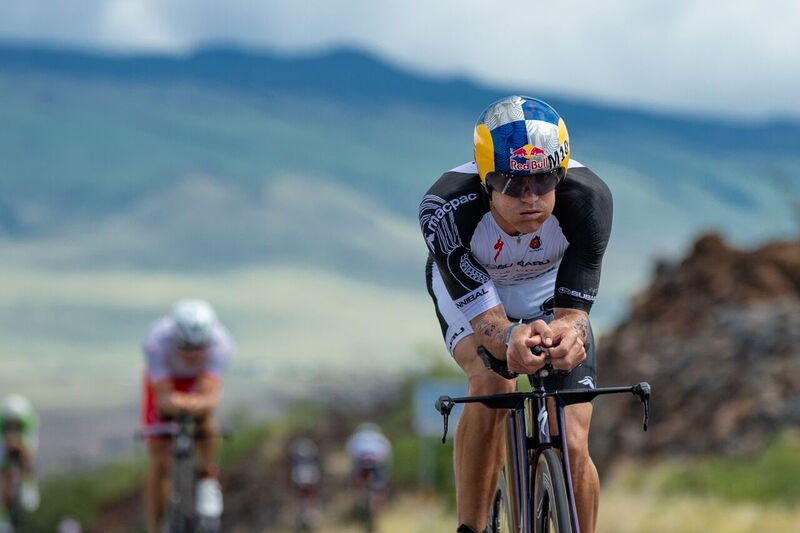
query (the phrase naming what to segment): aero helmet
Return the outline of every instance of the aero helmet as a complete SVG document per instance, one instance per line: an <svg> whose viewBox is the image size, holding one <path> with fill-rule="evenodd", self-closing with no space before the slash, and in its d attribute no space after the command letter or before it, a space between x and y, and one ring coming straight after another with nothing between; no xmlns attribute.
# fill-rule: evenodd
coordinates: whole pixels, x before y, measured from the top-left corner
<svg viewBox="0 0 800 533"><path fill-rule="evenodd" d="M173 333L178 343L188 347L203 347L210 343L215 325L217 321L216 313L208 302L198 299L183 299L175 303L171 312L171 316L174 322L173 327Z"/></svg>
<svg viewBox="0 0 800 533"><path fill-rule="evenodd" d="M291 452L294 457L298 459L310 459L318 457L318 446L313 440L307 437L301 437L292 442L291 447Z"/></svg>
<svg viewBox="0 0 800 533"><path fill-rule="evenodd" d="M525 96L508 96L488 106L479 117L474 130L474 150L475 160L482 184L486 184L487 174L494 172L512 175L525 175L554 172L562 179L566 174L570 156L569 136L564 121L552 107L541 100Z"/></svg>
<svg viewBox="0 0 800 533"><path fill-rule="evenodd" d="M33 415L33 408L28 399L23 396L16 394L12 394L5 398L2 405L0 408L0 417L1 417L7 420L23 420Z"/></svg>

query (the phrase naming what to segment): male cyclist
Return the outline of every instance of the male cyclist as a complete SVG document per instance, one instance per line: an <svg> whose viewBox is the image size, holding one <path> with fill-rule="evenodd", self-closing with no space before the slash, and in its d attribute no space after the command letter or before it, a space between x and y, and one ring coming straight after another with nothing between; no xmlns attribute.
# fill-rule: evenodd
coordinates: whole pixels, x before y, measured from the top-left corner
<svg viewBox="0 0 800 533"><path fill-rule="evenodd" d="M295 525L298 531L311 531L320 520L319 496L320 497L321 468L319 450L315 441L307 437L299 437L292 441L289 448L290 468L290 484L295 506Z"/></svg>
<svg viewBox="0 0 800 533"><path fill-rule="evenodd" d="M31 512L39 507L39 492L34 475L33 464L34 455L38 446L38 419L30 402L21 395L13 394L4 399L0 407L0 470L2 477L0 488L0 533L10 530L9 518L5 514L11 506L12 461L16 460L21 474L20 503L23 510Z"/></svg>
<svg viewBox="0 0 800 533"><path fill-rule="evenodd" d="M176 302L170 313L156 321L149 329L143 344L146 365L142 419L148 439L150 462L145 487L145 497L148 532L156 533L163 518L169 492L170 442L154 436L166 430L169 419L181 415L189 415L196 419L202 431L211 436L215 431L214 413L220 401L222 373L236 349L229 332L218 320L212 306L203 300L186 299ZM197 442L201 469L196 498L198 515L219 518L223 507L221 490L217 478L216 447L217 439L203 438Z"/></svg>
<svg viewBox="0 0 800 533"><path fill-rule="evenodd" d="M391 443L377 424L370 422L365 422L360 424L346 442L346 449L351 465L351 480L355 489L361 518L366 521L367 530L372 531L378 510L387 495L388 479L392 448Z"/></svg>
<svg viewBox="0 0 800 533"><path fill-rule="evenodd" d="M357 426L356 430L351 434L346 443L346 450L350 461L353 480L357 483L367 475L371 475L374 487L383 490L388 483L388 479L392 448L391 443L377 424L370 422L363 422Z"/></svg>
<svg viewBox="0 0 800 533"><path fill-rule="evenodd" d="M613 200L607 187L592 171L570 158L570 143L565 123L551 106L534 98L513 95L491 104L480 116L474 130L474 161L444 173L423 198L420 208L420 225L430 252L426 270L427 283L447 347L468 378L469 395L484 395L514 391L516 382L487 369L477 351L480 346L512 372L531 374L543 366L548 357L556 369L573 370L569 376L550 379L550 384L568 388L595 387L596 374L595 349L588 314L597 293L601 262L610 233ZM504 458L502 425L503 411L469 403L465 408L456 431L455 450L458 532L479 532L486 528L490 503ZM579 404L566 407L568 448L581 532L594 532L598 504L599 480L588 450L588 435L593 405ZM535 356L530 349L537 344L546 347L547 353Z"/></svg>

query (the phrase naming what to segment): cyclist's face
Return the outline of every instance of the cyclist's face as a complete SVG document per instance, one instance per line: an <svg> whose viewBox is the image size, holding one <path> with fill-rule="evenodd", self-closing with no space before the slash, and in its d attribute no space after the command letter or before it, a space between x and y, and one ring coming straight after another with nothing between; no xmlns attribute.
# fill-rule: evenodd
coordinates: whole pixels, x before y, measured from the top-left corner
<svg viewBox="0 0 800 533"><path fill-rule="evenodd" d="M178 356L186 363L192 366L200 365L204 362L208 352L208 348L203 346L199 347L181 346L180 344L177 348Z"/></svg>
<svg viewBox="0 0 800 533"><path fill-rule="evenodd" d="M526 187L519 196L513 196L501 193L493 187L491 195L491 207L499 226L509 234L524 233L530 233L539 229L544 222L552 213L555 203L555 186L545 191L541 189L534 191L535 187Z"/></svg>
<svg viewBox="0 0 800 533"><path fill-rule="evenodd" d="M9 449L18 449L22 443L22 424L18 421L6 421L6 422L2 429L3 439L5 446Z"/></svg>

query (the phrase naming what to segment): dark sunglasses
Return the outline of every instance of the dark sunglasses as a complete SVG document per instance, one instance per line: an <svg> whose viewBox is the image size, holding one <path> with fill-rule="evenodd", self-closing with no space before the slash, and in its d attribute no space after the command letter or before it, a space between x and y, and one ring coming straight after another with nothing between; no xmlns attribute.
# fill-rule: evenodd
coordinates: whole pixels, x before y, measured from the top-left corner
<svg viewBox="0 0 800 533"><path fill-rule="evenodd" d="M209 346L206 344L195 344L183 342L177 342L177 348L182 351L194 352L206 349Z"/></svg>
<svg viewBox="0 0 800 533"><path fill-rule="evenodd" d="M548 193L553 190L564 176L564 168L559 168L548 172L533 174L513 174L502 172L492 172L487 174L487 183L495 190L511 197L518 198L531 193L537 196L541 196Z"/></svg>

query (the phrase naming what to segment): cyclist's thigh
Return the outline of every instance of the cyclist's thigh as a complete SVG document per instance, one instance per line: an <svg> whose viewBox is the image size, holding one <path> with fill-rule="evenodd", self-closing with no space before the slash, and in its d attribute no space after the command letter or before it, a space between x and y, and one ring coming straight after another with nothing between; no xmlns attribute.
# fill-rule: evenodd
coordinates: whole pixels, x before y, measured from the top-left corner
<svg viewBox="0 0 800 533"><path fill-rule="evenodd" d="M449 294L435 264L429 258L426 268L426 281L428 292L432 299L445 343L450 354L455 356L455 350L462 340L472 335L473 331L469 322L463 314L456 306ZM475 347L471 348L474 352Z"/></svg>
<svg viewBox="0 0 800 533"><path fill-rule="evenodd" d="M164 438L150 437L148 440L148 450L152 467L153 466L162 469L167 469L171 461L171 443L170 439Z"/></svg>
<svg viewBox="0 0 800 533"><path fill-rule="evenodd" d="M574 451L582 451L588 453L588 439L593 407L592 403L580 403L566 406L565 410L565 414L567 430L567 439L568 447Z"/></svg>

